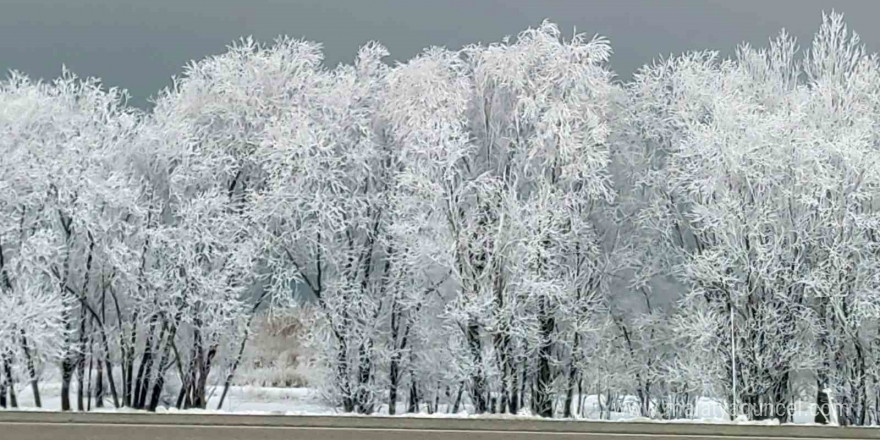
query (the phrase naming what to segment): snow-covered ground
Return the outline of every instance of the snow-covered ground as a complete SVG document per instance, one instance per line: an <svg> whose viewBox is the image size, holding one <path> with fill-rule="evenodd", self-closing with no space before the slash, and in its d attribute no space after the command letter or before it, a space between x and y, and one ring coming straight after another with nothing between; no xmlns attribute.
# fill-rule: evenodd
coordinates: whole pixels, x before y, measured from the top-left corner
<svg viewBox="0 0 880 440"><path fill-rule="evenodd" d="M343 415L335 408L326 404L315 390L308 388L285 388L242 386L231 387L222 411L216 409L221 389L214 389L210 396L207 410L187 410L187 412L218 413L308 415ZM697 403L694 418L674 422L701 423L743 423L743 421L731 422L723 406L717 401L702 397ZM408 417L426 417L445 418L468 417L503 418L528 418L537 417L525 412L514 416L510 415L488 414L478 416L468 413L467 408L456 414L450 414L441 405L440 412L433 414L401 414ZM43 403L42 410L55 411L60 410L60 383L45 383L40 386ZM800 402L794 415L794 424L812 424L815 405L810 403ZM592 395L585 398L586 414L585 420L600 420L599 402L597 396ZM665 422L640 417L634 412L611 412L610 420L615 421L646 422ZM33 396L28 388L19 389L18 395L20 410L35 410ZM375 415L388 416L387 406L381 406ZM116 411L109 400L101 411L107 412ZM159 408L158 412L179 412L174 408ZM748 423L774 424L774 421Z"/></svg>
<svg viewBox="0 0 880 440"><path fill-rule="evenodd" d="M321 402L320 396L312 390L307 388L283 388L240 386L231 388L224 404L223 412L250 413L331 414L336 414L335 409ZM43 410L55 411L60 410L60 383L45 383L40 386L42 405ZM20 409L35 409L33 395L28 387L18 391L18 397ZM208 409L215 409L219 400L221 389L217 388L210 394ZM105 410L112 410L112 402L107 398L105 405ZM75 389L70 398L75 399ZM170 409L159 409L165 411Z"/></svg>

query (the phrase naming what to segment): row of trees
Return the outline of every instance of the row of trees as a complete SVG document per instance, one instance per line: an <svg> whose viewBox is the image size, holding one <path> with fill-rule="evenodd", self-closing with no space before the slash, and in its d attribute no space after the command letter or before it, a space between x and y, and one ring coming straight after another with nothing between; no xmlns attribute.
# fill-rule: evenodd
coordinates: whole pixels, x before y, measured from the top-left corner
<svg viewBox="0 0 880 440"><path fill-rule="evenodd" d="M880 420L880 283L880 130L880 63L846 28L840 15L829 15L806 51L784 32L766 48L740 47L735 57L721 60L714 52L693 52L644 66L629 83L616 82L608 64L612 48L604 38L565 37L549 22L497 44L469 46L458 52L434 47L395 67L383 62L388 52L378 44L364 45L353 64L325 68L318 44L282 38L267 46L244 39L223 54L192 63L146 114L127 107L122 92L66 73L53 83L35 83L16 73L0 86L0 388L0 404L14 404L16 385L29 383L39 405L39 381L57 365L63 409L72 409L70 384L76 383L76 409L106 404L154 410L158 405L205 408L209 386L228 388L240 366L253 317L264 310L312 309L308 337L326 398L346 412L457 411L533 413L547 417L584 415L586 395L599 394L604 417L630 398L644 417L693 417L699 396L720 399L733 415L791 421L793 403L827 388L838 398L844 424L870 424Z"/></svg>

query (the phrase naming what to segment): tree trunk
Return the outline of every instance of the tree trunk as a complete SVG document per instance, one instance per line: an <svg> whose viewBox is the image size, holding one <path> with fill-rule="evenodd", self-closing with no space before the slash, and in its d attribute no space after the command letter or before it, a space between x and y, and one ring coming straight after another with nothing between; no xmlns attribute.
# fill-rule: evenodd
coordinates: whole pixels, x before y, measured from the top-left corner
<svg viewBox="0 0 880 440"><path fill-rule="evenodd" d="M8 388L9 406L12 408L18 408L17 396L15 392L14 384L14 380L11 367L11 361L7 360L3 362L3 367L5 371L7 390Z"/></svg>
<svg viewBox="0 0 880 440"><path fill-rule="evenodd" d="M87 398L86 407L87 411L91 411L91 403L93 394L92 383L92 371L94 358L92 354L90 354L89 359L89 367L87 377L87 384L88 382L86 400Z"/></svg>
<svg viewBox="0 0 880 440"><path fill-rule="evenodd" d="M80 333L79 352L77 356L76 371L78 384L77 389L77 411L85 411L84 393L86 384L85 377L85 363L86 352L85 348L88 344L88 338L85 336L87 331L85 325L86 317L84 309L81 318Z"/></svg>
<svg viewBox="0 0 880 440"><path fill-rule="evenodd" d="M400 370L401 352L404 347L398 347L399 344L405 346L406 342L406 337L399 343L400 338L399 332L401 315L399 304L395 297L391 305L390 340L393 345L390 359L389 372L389 415L396 415L396 405L398 397L398 392L400 376Z"/></svg>
<svg viewBox="0 0 880 440"><path fill-rule="evenodd" d="M495 332L493 339L496 353L498 357L498 366L501 371L501 394L497 409L497 413L504 413L515 406L510 403L512 393L515 394L515 386L511 386L512 378L515 374L510 361L510 337L509 328L502 316L498 316L498 320L502 323ZM493 305L496 315L504 308L505 279L502 272L496 264L495 269L495 276L493 284L493 290L494 294ZM494 411L496 405L492 405Z"/></svg>
<svg viewBox="0 0 880 440"><path fill-rule="evenodd" d="M583 392L583 378L579 376L578 383L578 407L577 412L581 417L585 417L584 410L584 406L586 398Z"/></svg>
<svg viewBox="0 0 880 440"><path fill-rule="evenodd" d="M61 402L61 411L70 411L71 407L70 402L70 385L73 374L74 365L70 358L70 354L68 352L62 361L61 370L62 370L61 387L61 392L60 396Z"/></svg>
<svg viewBox="0 0 880 440"><path fill-rule="evenodd" d="M790 406L790 393L789 374L787 371L779 380L773 390L773 405L770 416L772 418L778 419L780 423L787 423L791 421Z"/></svg>
<svg viewBox="0 0 880 440"><path fill-rule="evenodd" d="M0 356L0 408L7 408L7 390L11 388L11 384L12 380L6 373L7 358L6 355Z"/></svg>
<svg viewBox="0 0 880 440"><path fill-rule="evenodd" d="M151 411L156 411L151 408L154 398L158 400L161 394L161 387L158 394L153 396L152 392L156 391L155 384L162 384L164 387L165 377L165 372L163 369L162 361L166 361L166 357L168 353L168 345L167 340L169 335L173 334L173 329L169 329L169 325L167 320L162 320L162 330L159 331L159 338L156 343L156 353L159 357L156 366L155 372L148 370L138 404L140 408L146 408ZM146 399L150 396L150 400Z"/></svg>
<svg viewBox="0 0 880 440"><path fill-rule="evenodd" d="M99 361L95 363L96 370L95 389L95 404L96 408L104 408L104 388L103 383L104 379L103 374L103 363Z"/></svg>
<svg viewBox="0 0 880 440"><path fill-rule="evenodd" d="M439 411L440 395L441 384L442 383L438 382L433 404L431 408L429 408L429 413L432 414Z"/></svg>
<svg viewBox="0 0 880 440"><path fill-rule="evenodd" d="M197 408L202 408L203 401L200 389L201 374L205 369L204 365L205 361L204 356L204 345L201 333L200 321L196 321L193 331L193 346L192 355L194 368L191 373L192 380L191 391L191 406Z"/></svg>
<svg viewBox="0 0 880 440"><path fill-rule="evenodd" d="M474 407L474 411L479 414L484 413L488 410L486 398L486 386L482 363L482 343L479 336L479 326L474 319L467 325L467 339L474 365L474 370L471 376L472 385L471 396Z"/></svg>
<svg viewBox="0 0 880 440"><path fill-rule="evenodd" d="M410 385L409 400L407 410L408 413L418 413L419 409L420 399L418 391L418 383L415 375L413 371L410 371L410 378L411 376Z"/></svg>
<svg viewBox="0 0 880 440"><path fill-rule="evenodd" d="M120 331L119 339L122 358L121 361L121 369L123 389L123 401L122 405L126 407L132 407L134 390L133 371L134 373L134 348L136 340L139 313L134 312L131 319L131 332L126 340L124 332L124 327L121 316L118 316ZM120 310L117 304L117 314Z"/></svg>
<svg viewBox="0 0 880 440"><path fill-rule="evenodd" d="M501 395L497 410L500 413L508 412L511 407L510 399L511 389L511 381L512 373L510 367L510 363L508 359L510 355L509 350L509 337L506 333L506 328L501 328L494 338L494 341L498 355L498 362L501 373Z"/></svg>
<svg viewBox="0 0 880 440"><path fill-rule="evenodd" d="M398 397L398 391L400 375L399 368L399 355L396 351L391 357L389 369L389 398L388 402L389 406L389 415L396 415L396 405Z"/></svg>
<svg viewBox="0 0 880 440"><path fill-rule="evenodd" d="M164 386L165 378L165 374L170 363L170 347L176 333L175 328L173 328L169 331L165 342L163 346L162 355L159 362L155 381L152 388L148 410L151 412L155 412L158 406Z"/></svg>
<svg viewBox="0 0 880 440"><path fill-rule="evenodd" d="M522 405L522 395L519 389L519 373L513 360L513 356L509 356L508 360L509 364L508 369L511 376L511 389L508 408L510 414L518 414L519 411Z"/></svg>
<svg viewBox="0 0 880 440"><path fill-rule="evenodd" d="M197 354L194 346L191 351L190 361L189 364L179 398L179 402L178 406L187 409L193 407L194 403L193 401L195 384L197 380L197 362L196 358Z"/></svg>
<svg viewBox="0 0 880 440"><path fill-rule="evenodd" d="M118 393L114 377L113 372L112 364L109 357L109 352L108 347L109 346L105 345L104 359L104 366L107 373L107 381L110 388L111 395L115 408L120 408L120 403ZM103 396L103 385L101 385L102 394ZM105 342L106 345L106 339Z"/></svg>
<svg viewBox="0 0 880 440"><path fill-rule="evenodd" d="M104 371L107 371L107 381L109 385L112 399L113 399L114 407L119 408L119 398L113 374L112 363L110 359L110 349L103 319L99 323L96 318L91 321L98 326L100 330L101 342L101 347L103 359L95 362L97 372L96 383L96 406L100 408L104 406L103 397L104 399ZM124 347L120 347L123 352L123 382L125 381L124 362L125 358L124 351ZM94 356L94 350L91 355Z"/></svg>
<svg viewBox="0 0 880 440"><path fill-rule="evenodd" d="M519 408L521 409L526 406L527 393L526 393L528 381L528 368L526 364L523 364L521 368L522 372L521 376L519 396ZM527 349L523 351L526 353L529 351Z"/></svg>
<svg viewBox="0 0 880 440"><path fill-rule="evenodd" d="M133 398L132 407L136 409L142 409L144 405L146 396L145 374L149 375L152 371L152 364L153 362L152 355L154 335L157 320L159 315L155 314L151 317L147 336L145 341L143 354L136 378L134 384Z"/></svg>
<svg viewBox="0 0 880 440"><path fill-rule="evenodd" d="M830 369L828 323L826 316L827 310L827 298L821 297L818 298L819 304L817 307L819 316L818 318L819 322L818 349L821 361L817 369L817 387L815 423L823 424L827 424L829 420L828 395L823 391L829 387L829 377Z"/></svg>
<svg viewBox="0 0 880 440"><path fill-rule="evenodd" d="M6 381L5 374L1 371L4 369L0 369L0 408L7 408L7 390L8 386Z"/></svg>
<svg viewBox="0 0 880 440"><path fill-rule="evenodd" d="M452 407L451 413L456 414L459 412L462 399L465 386L462 384L459 388L457 394L456 393L456 398Z"/></svg>
<svg viewBox="0 0 880 440"><path fill-rule="evenodd" d="M826 391L826 389L823 389L819 383L819 386L816 399L817 407L816 414L814 420L815 423L822 424L828 424L832 421L831 418L832 411L830 397Z"/></svg>
<svg viewBox="0 0 880 440"><path fill-rule="evenodd" d="M580 338L580 333L575 332L573 345L572 347L569 365L569 372L566 390L566 397L564 407L564 418L571 418L573 413L574 388L576 384L577 370L577 353L579 348Z"/></svg>
<svg viewBox="0 0 880 440"><path fill-rule="evenodd" d="M189 385L188 381L184 380L179 391L178 396L176 402L176 409L183 409L186 401L186 396L188 395Z"/></svg>
<svg viewBox="0 0 880 440"><path fill-rule="evenodd" d="M229 373L225 379L223 389L217 407L218 411L222 408L229 389L243 357L243 355L249 335L249 330L251 323L249 319L245 332L232 366Z"/></svg>
<svg viewBox="0 0 880 440"><path fill-rule="evenodd" d="M368 389L372 380L372 361L371 357L372 345L372 341L368 340L359 346L359 357L360 359L358 373L358 391L356 395L356 407L358 413L365 414L371 414L374 410L374 403L371 395Z"/></svg>
<svg viewBox="0 0 880 440"><path fill-rule="evenodd" d="M541 340L539 349L538 366L538 373L536 393L536 409L539 416L549 418L553 418L553 395L552 384L553 380L551 368L553 343L552 342L552 332L555 326L555 320L549 314L547 310L544 298L542 297L539 303L539 319L541 331Z"/></svg>
<svg viewBox="0 0 880 440"><path fill-rule="evenodd" d="M21 344L24 356L34 399L34 403L37 408L42 408L41 397L39 390L38 380L36 376L36 370L26 334L26 333L22 328L21 333Z"/></svg>

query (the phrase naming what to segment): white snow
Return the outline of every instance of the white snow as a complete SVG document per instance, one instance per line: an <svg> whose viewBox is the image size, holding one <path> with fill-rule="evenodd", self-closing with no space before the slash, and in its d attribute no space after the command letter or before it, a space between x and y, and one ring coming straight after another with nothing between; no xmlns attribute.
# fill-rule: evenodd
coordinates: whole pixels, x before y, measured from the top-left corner
<svg viewBox="0 0 880 440"><path fill-rule="evenodd" d="M323 402L320 395L313 389L246 386L235 386L230 388L223 410L215 410L221 390L217 387L210 395L207 409L182 409L159 407L157 413L236 414L265 415L328 415L352 417L366 417L359 414L345 413ZM693 419L658 420L642 417L630 412L612 412L608 422L671 423L778 425L778 420L750 421L740 417L731 422L723 405L714 399L700 398L697 403ZM413 414L402 413L395 416L389 416L387 406L383 404L373 416L387 417L434 418L526 419L543 419L525 409L516 415L506 414L472 414L466 405L459 413L448 413L447 408L441 405L440 411L433 414L424 412ZM29 386L18 389L19 411L60 411L60 383L50 383L40 384L43 408L36 408ZM813 424L814 403L799 402L794 413L794 424ZM586 417L576 417L577 420L600 421L598 397L591 394L585 398ZM127 408L114 408L108 397L104 408L92 408L92 412L110 413L117 412L141 412ZM406 405L398 405L399 410ZM569 419L559 419L554 420L564 421Z"/></svg>

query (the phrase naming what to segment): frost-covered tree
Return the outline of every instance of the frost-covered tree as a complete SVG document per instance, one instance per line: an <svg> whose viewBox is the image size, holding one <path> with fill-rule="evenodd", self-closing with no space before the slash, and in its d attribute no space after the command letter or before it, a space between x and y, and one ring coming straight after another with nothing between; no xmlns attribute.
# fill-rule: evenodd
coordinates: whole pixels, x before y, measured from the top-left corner
<svg viewBox="0 0 880 440"><path fill-rule="evenodd" d="M527 359L537 360L526 375L532 389L532 410L544 416L553 416L558 390L573 390L584 337L609 273L610 249L616 246L602 222L608 219L608 203L614 199L609 170L610 156L607 141L607 124L613 96L610 71L604 66L611 51L606 41L577 35L567 42L555 26L547 22L539 28L522 32L514 42L469 49L467 54L473 80L471 130L474 145L473 160L477 223L465 226L472 245L480 245L464 267L471 267L473 279L491 283L472 292L493 300L473 303L491 307L481 312L487 329L479 329L493 336L502 375L500 410L519 396L520 403L524 398L515 388L516 364L528 365ZM563 387L556 386L564 370L568 374Z"/></svg>
<svg viewBox="0 0 880 440"><path fill-rule="evenodd" d="M273 120L258 148L262 163L268 177L266 189L256 195L255 223L262 225L267 261L273 275L269 288L279 299L302 295L317 302L320 321L312 334L322 362L328 369L329 396L346 411L373 412L379 399L376 386L377 329L383 296L388 292L392 254L396 251L387 240L396 215L393 205L394 184L398 165L396 154L383 139L377 116L377 101L387 69L380 60L388 53L380 45L370 44L362 48L354 65L342 65L328 72L312 64L310 74L303 76L301 88L289 90L290 105L284 114ZM315 62L321 61L316 45L310 45Z"/></svg>
<svg viewBox="0 0 880 440"><path fill-rule="evenodd" d="M876 93L876 60L864 54L856 38L849 38L839 15L827 16L803 63L798 60L795 42L784 33L766 49L740 48L735 59L720 61L713 53L694 53L664 61L640 71L631 86L634 128L643 149L639 184L648 189L640 222L660 238L656 245L669 252L661 263L689 289L682 306L692 309L693 319L679 321L683 333L714 331L715 341L703 346L713 354L700 368L703 372L722 371L719 391L733 404L744 404L749 417L790 420L794 371L810 362L814 334L819 334L819 346L827 367L819 369L820 389L828 384L827 364L847 345L857 360L866 341L841 322L861 322L872 307L876 289L875 246L870 239L876 214L872 131L874 104L869 97ZM836 383L847 406L861 412L852 422L863 423L866 400L855 383L865 384L866 361L837 367L848 379ZM716 320L708 328L705 319Z"/></svg>
<svg viewBox="0 0 880 440"><path fill-rule="evenodd" d="M809 122L805 123L812 155L807 157L813 162L808 179L811 199L803 211L813 227L805 237L809 270L802 280L819 327L817 347L819 362L817 366L817 388L830 389L841 407L839 416L843 424L869 424L870 389L878 387L877 376L870 371L878 363L871 350L878 345L877 322L880 300L878 236L880 173L877 160L878 140L876 128L880 116L877 98L880 91L880 65L875 54L867 53L857 34L849 32L840 14L826 16L804 59L803 75L809 95L804 105Z"/></svg>
<svg viewBox="0 0 880 440"><path fill-rule="evenodd" d="M94 266L97 242L103 239L105 227L118 212L127 210L125 179L116 162L120 150L131 137L136 125L136 115L124 105L124 93L114 89L104 90L96 80L82 80L66 71L62 77L50 83L36 83L14 73L1 89L4 101L2 122L4 162L3 183L7 196L2 201L3 281L5 299L21 304L13 309L24 313L10 331L23 359L38 404L37 365L57 355L60 359L62 388L61 405L64 410L70 409L69 388L75 372L78 379L77 408L83 410L85 348L92 319L88 304L95 291Z"/></svg>
<svg viewBox="0 0 880 440"><path fill-rule="evenodd" d="M460 397L467 374L459 370L460 359L455 358L460 346L449 342L461 340L458 328L448 328L443 310L457 293L454 279L455 249L450 221L457 214L450 198L461 178L458 164L469 151L465 117L470 83L465 75L465 64L458 53L434 47L389 72L380 108L387 142L392 145L399 158L398 190L394 200L398 217L390 232L389 241L395 248L392 271L393 281L388 297L388 324L389 413L395 413L398 393L404 376L409 375L409 411L417 410L419 382L426 386L440 380L445 397L459 402L448 402L456 411L460 407Z"/></svg>
<svg viewBox="0 0 880 440"><path fill-rule="evenodd" d="M59 363L63 410L72 409L71 386L76 386L76 409L113 404L141 409L206 407L212 385L221 387L219 407L236 377L256 313L298 306L314 311L306 328L325 398L348 413L466 411L586 416L586 395L599 395L599 417L608 418L634 401L640 415L664 418L692 417L700 396L723 400L732 416L790 421L792 404L809 390L834 393L842 424L866 424L880 421L880 247L878 139L880 63L846 27L840 14L830 14L804 52L784 32L764 49L743 45L730 60L711 52L692 52L644 66L624 88L614 84L607 40L564 35L550 22L497 43L452 51L435 47L393 67L382 62L388 52L376 42L362 47L353 63L326 68L318 44L283 37L266 46L244 38L222 54L191 63L144 115L125 106L125 93L66 73L52 83L33 82L14 72L0 88L0 406L17 404L16 384L28 382L39 406L39 383L49 365Z"/></svg>
<svg viewBox="0 0 880 440"><path fill-rule="evenodd" d="M470 399L476 411L518 412L526 400L526 386L535 393L532 400L538 413L551 417L561 369L556 365L566 363L567 389L573 389L580 338L585 331L600 289L608 275L608 237L599 220L613 195L607 168L610 159L606 141L606 123L612 96L611 75L604 65L611 50L603 39L587 40L580 34L565 42L556 26L548 23L524 32L513 42L467 48L461 55L434 49L392 72L392 137L405 150L407 181L422 194L426 212L441 214L440 220L425 221L447 236L438 238L452 254L437 262L448 264L454 283L444 319L462 332L466 364L461 366L469 384Z"/></svg>
<svg viewBox="0 0 880 440"><path fill-rule="evenodd" d="M136 311L148 327L140 369L134 378L134 407L144 407L147 396L141 377L147 377L155 370L148 407L152 409L159 403L165 370L177 370L180 385L174 404L180 407L204 407L207 403L206 388L213 371L224 385L220 405L240 363L255 312L265 305L268 292L261 281L269 275L262 254L252 195L263 190L267 176L260 153L273 122L289 114L302 96L310 74L320 60L314 45L284 38L267 47L248 39L231 46L227 53L192 63L178 81L160 97L138 140L144 148L131 159L142 183L141 202L148 213L140 229L145 233L136 238L143 248L139 290L148 296L137 298L146 314Z"/></svg>

